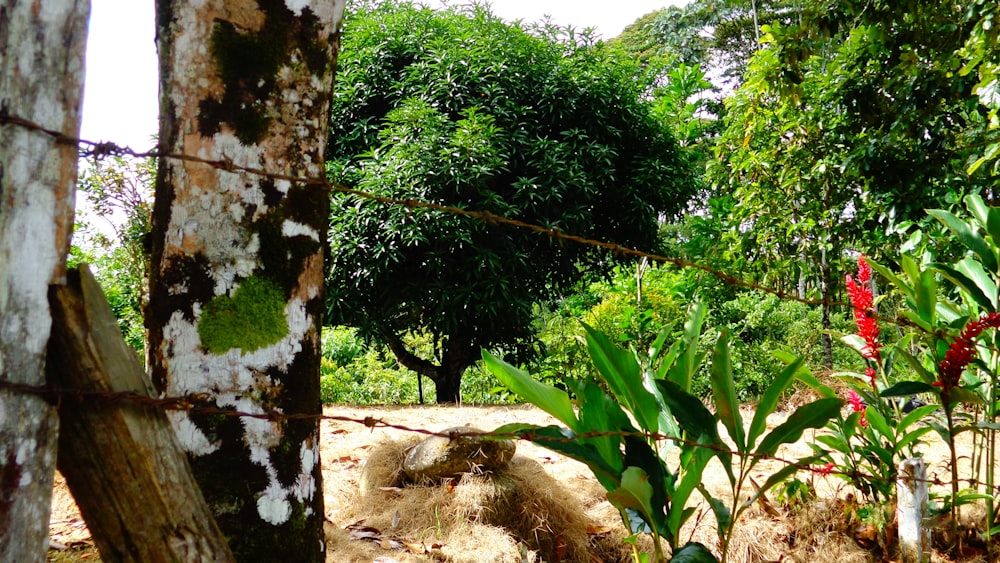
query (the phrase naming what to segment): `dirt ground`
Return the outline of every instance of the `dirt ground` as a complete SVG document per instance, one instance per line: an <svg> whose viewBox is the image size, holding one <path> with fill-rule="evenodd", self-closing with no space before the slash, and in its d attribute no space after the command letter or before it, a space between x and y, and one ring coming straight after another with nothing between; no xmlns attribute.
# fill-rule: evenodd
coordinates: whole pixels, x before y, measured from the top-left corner
<svg viewBox="0 0 1000 563"><path fill-rule="evenodd" d="M539 520L505 527L489 517L494 490L489 482L472 477L434 489L390 486L376 482L362 486L363 479L385 479L364 471L370 459L385 460L424 436L395 428L369 428L357 422L324 420L321 426L323 474L327 524L328 562L402 563L424 561L523 563L558 560L609 563L628 560L632 549L622 541L626 534L618 513L605 498L605 492L585 465L525 441L518 442L513 471L521 486L531 483L526 496L512 497ZM836 477L813 476L811 480L821 499L792 513L779 506L777 499L753 506L736 527L729 558L734 563L780 561L784 563L866 562L886 560L877 549L866 550L858 523L846 519L853 493ZM549 415L531 406L491 407L432 406L379 408L340 406L326 408L325 415L362 420L370 417L392 425L436 431L468 424L485 431L516 422L544 425L557 423ZM50 561L96 561L100 559L62 477L57 475L50 526L52 546ZM714 517L702 501L682 533L687 540L699 541L718 553ZM712 494L724 499L731 496L727 477L715 460L705 472L704 484ZM931 464L930 475L944 476L944 453L939 444L924 454ZM803 440L779 452L779 457L792 459L809 454L808 433ZM761 464L751 477L761 484L779 464ZM768 426L780 424L787 415L776 413ZM747 422L753 415L749 410L743 414ZM935 554L934 561L951 561ZM640 546L649 552L651 542ZM983 560L977 556L962 561Z"/></svg>

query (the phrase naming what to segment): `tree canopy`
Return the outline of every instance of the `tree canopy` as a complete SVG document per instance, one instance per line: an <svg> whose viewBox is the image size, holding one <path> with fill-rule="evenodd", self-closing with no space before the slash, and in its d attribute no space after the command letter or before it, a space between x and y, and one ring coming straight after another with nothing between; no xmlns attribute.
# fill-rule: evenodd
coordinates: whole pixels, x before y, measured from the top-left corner
<svg viewBox="0 0 1000 563"><path fill-rule="evenodd" d="M377 196L416 200L493 213L573 234L655 251L661 219L678 216L699 185L687 158L662 120L657 119L639 81L640 66L568 29L506 23L481 6L434 11L399 1L362 6L346 19L327 158L334 180ZM401 363L436 382L438 401L459 401L461 375L485 347L523 357L532 349L531 314L534 303L562 295L588 272L610 266L608 254L589 247L563 243L535 233L429 209L385 204L354 195L334 196L328 270L329 321L358 326L386 341ZM435 337L435 358L419 357L405 348L403 337L409 331L427 331Z"/></svg>

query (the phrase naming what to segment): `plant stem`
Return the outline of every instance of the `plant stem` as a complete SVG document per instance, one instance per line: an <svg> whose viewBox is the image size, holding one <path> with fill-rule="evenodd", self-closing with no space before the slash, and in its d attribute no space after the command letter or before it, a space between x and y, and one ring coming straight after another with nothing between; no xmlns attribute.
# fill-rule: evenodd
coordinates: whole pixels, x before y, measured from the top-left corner
<svg viewBox="0 0 1000 563"><path fill-rule="evenodd" d="M951 521L951 532L956 541L957 553L961 553L962 549L961 543L961 538L958 533L958 525L957 521L958 513L957 509L958 489L958 472L956 442L954 430L953 409L954 404L950 398L950 390L944 389L941 395L947 421L951 468L951 501L950 505Z"/></svg>

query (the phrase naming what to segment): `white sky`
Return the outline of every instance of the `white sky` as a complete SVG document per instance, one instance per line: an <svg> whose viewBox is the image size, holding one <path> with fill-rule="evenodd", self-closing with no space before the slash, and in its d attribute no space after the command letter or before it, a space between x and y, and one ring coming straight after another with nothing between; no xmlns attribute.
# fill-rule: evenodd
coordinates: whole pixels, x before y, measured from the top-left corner
<svg viewBox="0 0 1000 563"><path fill-rule="evenodd" d="M83 120L81 138L92 141L108 141L142 151L153 147L152 136L157 132L157 63L154 41L154 0L93 0L87 51ZM541 20L546 15L551 16L553 23L579 28L594 27L603 38L617 36L623 28L645 14L670 4L683 5L686 0L618 0L612 3L605 0L492 0L492 11L507 20L520 19L527 23Z"/></svg>

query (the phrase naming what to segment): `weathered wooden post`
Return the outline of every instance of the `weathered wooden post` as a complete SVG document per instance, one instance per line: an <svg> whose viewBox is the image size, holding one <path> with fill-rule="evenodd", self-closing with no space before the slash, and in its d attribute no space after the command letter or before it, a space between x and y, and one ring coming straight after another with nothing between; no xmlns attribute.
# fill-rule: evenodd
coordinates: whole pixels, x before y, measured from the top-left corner
<svg viewBox="0 0 1000 563"><path fill-rule="evenodd" d="M897 482L897 513L901 558L902 563L926 563L930 561L930 529L923 524L927 510L928 496L926 474L926 464L922 458L909 458L900 463Z"/></svg>
<svg viewBox="0 0 1000 563"><path fill-rule="evenodd" d="M186 456L165 413L160 407L132 402L104 402L93 398L79 402L65 397L60 408L59 464L105 562L119 562L232 561L233 557L190 470ZM88 269L70 270L66 286L53 286L50 291L53 325L48 351L48 379L53 385L89 392L131 392L140 397L151 397L154 391L135 352L125 342L105 296Z"/></svg>
<svg viewBox="0 0 1000 563"><path fill-rule="evenodd" d="M45 383L45 351L51 323L47 298L48 285L62 283L73 222L77 155L76 144L60 142L51 135L11 120L17 118L72 137L78 136L84 74L84 59L89 0L48 0L41 2L2 0L0 4L0 382L37 386ZM48 544L48 525L55 460L58 421L55 411L41 396L0 388L0 561L43 562Z"/></svg>

